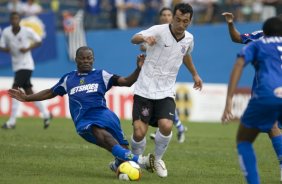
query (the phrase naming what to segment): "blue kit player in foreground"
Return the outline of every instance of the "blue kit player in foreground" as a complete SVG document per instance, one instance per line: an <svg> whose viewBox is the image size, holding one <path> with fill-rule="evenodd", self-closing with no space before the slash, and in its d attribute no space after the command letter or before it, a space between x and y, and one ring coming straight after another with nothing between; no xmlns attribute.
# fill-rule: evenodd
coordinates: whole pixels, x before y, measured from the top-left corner
<svg viewBox="0 0 282 184"><path fill-rule="evenodd" d="M247 33L241 34L236 28L233 22L234 18L233 14L228 12L224 12L222 15L224 16L227 23L228 24L229 34L233 42L239 43L246 44L264 37L264 34L262 30L258 30L252 33ZM282 135L280 130L278 126L282 127L281 126L281 121L279 124L275 123L271 130L272 131L267 132L269 137L272 142L273 147L275 151L279 162L280 168L280 181L282 181ZM281 14L277 17L281 20L282 20L282 16Z"/></svg>
<svg viewBox="0 0 282 184"><path fill-rule="evenodd" d="M277 17L273 17L266 21L263 26L264 37L256 41L250 43L244 47L238 57L233 69L228 87L226 104L222 118L222 121L225 122L232 119L232 98L236 87L242 73L243 68L248 64L253 64L255 71L255 75L252 90L252 96L244 113L241 119L236 138L240 165L248 183L251 184L259 184L260 182L255 153L252 144L260 132L270 132L273 126L277 121L282 122L282 38L282 20ZM282 150L278 150L281 154Z"/></svg>
<svg viewBox="0 0 282 184"><path fill-rule="evenodd" d="M137 68L132 74L127 77L122 77L108 73L104 70L99 70L93 69L94 55L93 50L88 47L80 47L76 53L76 58L77 70L68 73L63 76L56 85L49 89L43 90L37 93L29 95L26 95L21 91L17 89L10 89L8 93L11 97L23 102L36 101L40 101L52 98L58 95L62 96L68 93L69 99L69 106L72 119L73 120L78 134L87 141L103 148L112 153L116 160L115 165L110 165L112 170L115 170L121 162L131 160L139 164L141 167L153 172L154 155L150 154L147 156L139 156L132 154L128 147L128 142L124 137L118 117L106 107L105 93L113 86L131 86L136 81L144 61L144 56L140 55L137 60Z"/></svg>

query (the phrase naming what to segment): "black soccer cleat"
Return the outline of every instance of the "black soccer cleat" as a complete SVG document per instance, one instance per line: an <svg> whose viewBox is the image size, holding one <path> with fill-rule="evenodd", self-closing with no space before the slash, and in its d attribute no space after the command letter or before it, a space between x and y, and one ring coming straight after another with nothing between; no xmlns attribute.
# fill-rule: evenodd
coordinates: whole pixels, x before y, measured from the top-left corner
<svg viewBox="0 0 282 184"><path fill-rule="evenodd" d="M53 119L53 114L52 116L51 112L49 118L44 118L43 121L44 127L42 128L47 129L48 128L50 124L52 119Z"/></svg>

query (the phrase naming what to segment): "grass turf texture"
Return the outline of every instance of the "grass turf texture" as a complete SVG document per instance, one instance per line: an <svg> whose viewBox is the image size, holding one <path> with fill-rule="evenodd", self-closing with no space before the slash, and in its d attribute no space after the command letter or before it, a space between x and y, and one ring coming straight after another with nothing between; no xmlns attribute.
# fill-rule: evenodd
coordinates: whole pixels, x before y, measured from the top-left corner
<svg viewBox="0 0 282 184"><path fill-rule="evenodd" d="M22 118L17 120L17 126L15 130L0 130L0 183L7 184L21 183L38 184L78 184L86 184L90 183L101 184L109 183L113 184L127 182L118 180L113 172L109 170L108 163L113 160L112 155L106 151L85 141L76 134L74 126L71 120L67 119L57 118L53 119L51 126L46 130L44 130L42 120L38 118ZM218 123L183 123L189 127L186 133L186 140L182 145L177 142L175 127L173 137L168 149L164 157L168 170L168 177L163 179L154 174L144 171L141 179L138 183L162 184L166 183L171 184L187 183L192 184L240 184L245 182L239 167L235 146L235 137L238 124L234 123L224 126ZM279 166L273 149L271 143L266 134L261 134L254 145L256 151L262 183L279 183ZM129 140L132 130L131 121L122 121L122 126ZM153 142L147 137L147 145L146 154L153 151ZM7 118L0 117L0 122L4 122ZM149 133L155 130L150 128Z"/></svg>

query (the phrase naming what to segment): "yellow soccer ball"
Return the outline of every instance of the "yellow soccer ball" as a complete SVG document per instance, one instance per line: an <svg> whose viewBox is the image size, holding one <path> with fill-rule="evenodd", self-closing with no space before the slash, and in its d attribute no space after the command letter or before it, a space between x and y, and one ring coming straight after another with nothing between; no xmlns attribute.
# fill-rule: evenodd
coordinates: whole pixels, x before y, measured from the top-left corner
<svg viewBox="0 0 282 184"><path fill-rule="evenodd" d="M136 163L132 161L127 161L120 164L120 165L117 170L117 177L121 180L133 181L137 181L140 180L141 176L141 170L140 166Z"/></svg>

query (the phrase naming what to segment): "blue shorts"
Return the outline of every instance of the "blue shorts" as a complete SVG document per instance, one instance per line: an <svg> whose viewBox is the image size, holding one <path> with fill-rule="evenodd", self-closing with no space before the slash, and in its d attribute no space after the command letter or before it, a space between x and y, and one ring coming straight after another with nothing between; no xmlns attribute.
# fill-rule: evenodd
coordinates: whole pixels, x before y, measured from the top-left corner
<svg viewBox="0 0 282 184"><path fill-rule="evenodd" d="M282 103L276 100L276 102L272 100L274 99L269 100L267 99L262 100L258 99L251 99L249 102L247 107L242 117L241 118L241 123L247 127L248 128L254 128L258 129L262 132L269 132L277 120L279 123L279 125L282 121Z"/></svg>
<svg viewBox="0 0 282 184"><path fill-rule="evenodd" d="M113 112L108 109L102 108L104 109L93 109L89 110L84 114L82 119L79 120L76 124L76 128L79 135L87 141L91 143L96 144L96 139L93 134L92 131L92 127L95 126L102 128L108 131L117 141L120 145L127 145L129 144L125 137L123 132L121 128L119 118Z"/></svg>

